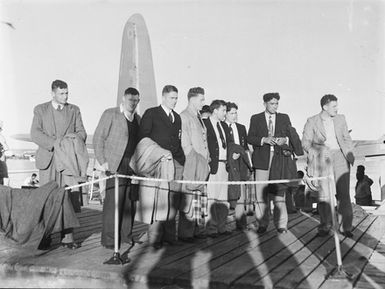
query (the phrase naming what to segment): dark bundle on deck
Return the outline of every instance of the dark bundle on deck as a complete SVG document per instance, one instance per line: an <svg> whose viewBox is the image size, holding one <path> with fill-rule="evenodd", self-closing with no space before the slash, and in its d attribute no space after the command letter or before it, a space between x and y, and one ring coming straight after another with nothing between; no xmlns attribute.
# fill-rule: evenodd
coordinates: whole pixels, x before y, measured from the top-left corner
<svg viewBox="0 0 385 289"><path fill-rule="evenodd" d="M62 231L63 230L80 226L72 205L69 200L68 196L68 192L61 188L53 181L39 188L33 189L16 189L5 186L0 186L0 237L9 243L32 249L37 249L43 238L48 236L53 233Z"/></svg>

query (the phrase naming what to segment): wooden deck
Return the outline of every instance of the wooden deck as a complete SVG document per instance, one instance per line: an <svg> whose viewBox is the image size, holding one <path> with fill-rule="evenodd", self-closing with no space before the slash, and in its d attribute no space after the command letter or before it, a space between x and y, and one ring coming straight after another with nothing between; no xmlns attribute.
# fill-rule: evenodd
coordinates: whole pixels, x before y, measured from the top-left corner
<svg viewBox="0 0 385 289"><path fill-rule="evenodd" d="M355 208L353 239L340 237L344 268L348 272L353 274L353 280L339 279L327 279L327 275L335 269L336 261L334 246L334 240L331 236L323 238L316 237L318 216L299 213L289 215L289 233L279 236L271 224L268 232L259 237L253 230L243 232L235 230L232 235L219 237L214 239L199 240L195 243L181 246L166 246L159 250L155 250L146 242L130 247L125 244L121 250L131 258L131 262L123 266L117 265L103 265L103 262L112 256L112 251L100 246L101 205L90 205L78 215L81 225L75 232L76 239L82 242L82 247L74 252L57 246L46 252L27 252L0 244L0 271L10 274L17 272L49 273L58 276L102 279L109 282L111 287L146 288L165 288L169 285L175 284L167 288L325 288L385 288L385 216L381 215L368 214L359 207ZM145 232L147 225L136 223L134 230L135 236ZM228 217L228 227L234 229L233 216ZM59 239L58 233L53 241L58 245ZM252 222L254 217L249 217L248 221Z"/></svg>

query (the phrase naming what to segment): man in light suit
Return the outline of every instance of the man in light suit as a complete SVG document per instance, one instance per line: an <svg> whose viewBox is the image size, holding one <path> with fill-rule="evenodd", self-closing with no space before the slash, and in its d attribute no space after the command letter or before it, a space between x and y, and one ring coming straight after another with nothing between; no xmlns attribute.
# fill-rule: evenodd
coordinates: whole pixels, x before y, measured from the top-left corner
<svg viewBox="0 0 385 289"><path fill-rule="evenodd" d="M166 85L162 91L162 103L160 106L147 109L143 115L140 128L140 139L147 137L150 138L161 147L171 152L174 162L175 172L174 179L179 181L182 177L185 158L181 144L181 117L174 111L178 98L178 91L176 87L171 85ZM170 245L174 245L178 244L176 240L176 226L175 217L179 208L181 185L176 183L170 183L169 198L170 203L168 216L168 220L164 220L154 221L149 228L149 241L155 249L160 249L165 242Z"/></svg>
<svg viewBox="0 0 385 289"><path fill-rule="evenodd" d="M196 153L208 161L204 164L208 167L209 154L207 140L207 131L202 119L199 111L202 109L205 100L204 89L200 87L193 87L188 92L188 107L180 114L182 122L182 130L181 143L186 159L191 154ZM203 237L203 234L199 235L199 228L197 225L196 221L187 219L186 214L182 211L180 211L179 219L178 234L179 240L186 242L193 242L195 237ZM188 196L182 195L181 204L192 200ZM189 208L192 205L188 204Z"/></svg>
<svg viewBox="0 0 385 289"><path fill-rule="evenodd" d="M132 174L132 170L129 165L130 160L134 152L139 139L139 127L140 117L135 111L139 101L139 92L134 88L126 88L120 107L107 108L102 115L94 134L93 141L95 156L103 171L111 173L116 173L126 175ZM120 178L119 181L119 244L122 242L130 243L132 239L132 230L136 208L136 202L138 198L135 186L131 184L131 180ZM114 183L114 179L107 179L105 198L103 206L103 223L101 239L101 244L108 249L114 249L114 210L115 204Z"/></svg>
<svg viewBox="0 0 385 289"><path fill-rule="evenodd" d="M254 150L252 156L253 167L255 168L255 177L256 181L269 181L270 169L275 149L275 146L281 146L285 144L289 144L290 140L285 134L291 124L288 114L277 113L280 96L278 93L268 93L263 96L265 111L261 113L253 115L250 120L250 127L248 133L248 142L252 145ZM259 224L258 233L262 234L266 232L269 223L270 213L270 195L273 194L274 210L273 218L275 226L279 233L287 233L287 228L288 216L285 201L285 192L270 192L270 186L264 184L260 185L256 185L256 217Z"/></svg>
<svg viewBox="0 0 385 289"><path fill-rule="evenodd" d="M354 165L353 143L349 133L346 121L344 115L338 114L338 107L337 98L333 95L329 94L323 96L320 101L322 110L319 114L311 117L306 122L303 133L302 144L304 150L307 154L308 167L307 172L310 177L328 176L333 172L336 183L336 195L338 208L339 220L342 224L341 233L348 237L353 237L352 232L351 234L353 214L349 191L350 173L350 165ZM328 180L318 182L317 189L319 196L318 210L320 215L321 223L318 229L318 236L327 236L332 225Z"/></svg>
<svg viewBox="0 0 385 289"><path fill-rule="evenodd" d="M78 138L85 143L86 137L86 132L83 125L80 110L77 106L67 102L68 98L68 84L60 80L56 80L52 82L51 88L52 100L38 105L34 109L34 115L31 130L31 140L38 145L36 157L36 167L39 171L40 186L52 181L56 181L59 186L72 185L73 181L67 176L57 171L58 161L54 156L54 149L55 145L59 144L64 137L74 138ZM72 249L76 249L79 245L73 242L72 230L67 231L69 232L64 232L63 244Z"/></svg>

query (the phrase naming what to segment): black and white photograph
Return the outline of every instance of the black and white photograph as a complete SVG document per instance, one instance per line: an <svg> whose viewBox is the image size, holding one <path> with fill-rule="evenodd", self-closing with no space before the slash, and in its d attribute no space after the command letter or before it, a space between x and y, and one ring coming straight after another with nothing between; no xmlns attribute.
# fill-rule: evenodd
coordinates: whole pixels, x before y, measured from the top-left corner
<svg viewBox="0 0 385 289"><path fill-rule="evenodd" d="M8 0L0 0L0 288L231 289L268 288L303 289L378 289L385 288L385 0Z"/></svg>

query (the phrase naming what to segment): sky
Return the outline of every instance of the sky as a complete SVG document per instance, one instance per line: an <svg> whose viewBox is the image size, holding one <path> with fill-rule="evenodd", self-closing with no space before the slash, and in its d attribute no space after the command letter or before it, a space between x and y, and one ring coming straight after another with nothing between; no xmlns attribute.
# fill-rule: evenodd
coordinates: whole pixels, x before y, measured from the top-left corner
<svg viewBox="0 0 385 289"><path fill-rule="evenodd" d="M4 134L28 133L31 125L34 105L51 100L50 85L55 78L65 80L69 85L69 101L80 107L84 124L87 132L93 134L102 113L105 109L116 105L122 34L125 23L132 14L140 13L145 19L151 42L156 84L159 101L162 87L167 84L172 84L179 88L179 99L176 110L180 112L187 106L187 92L190 87L199 86L205 88L207 105L216 98L236 102L239 107L239 122L248 126L251 115L263 111L262 94L269 92L279 92L281 97L279 111L289 114L293 125L301 135L306 119L320 111L319 99L330 92L339 98L339 112L345 115L353 139L378 139L385 131L385 1L317 1L313 0L287 1L116 1L99 0L69 1L0 0L0 21L12 23L13 28L0 22L0 120L4 120ZM26 144L13 141L8 137L11 147L26 147Z"/></svg>

